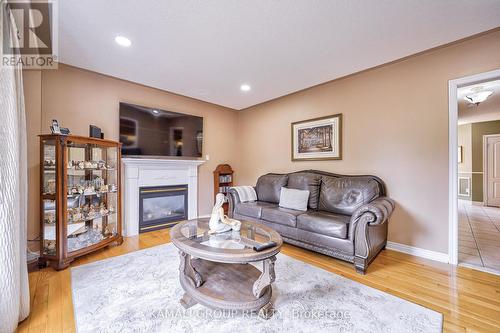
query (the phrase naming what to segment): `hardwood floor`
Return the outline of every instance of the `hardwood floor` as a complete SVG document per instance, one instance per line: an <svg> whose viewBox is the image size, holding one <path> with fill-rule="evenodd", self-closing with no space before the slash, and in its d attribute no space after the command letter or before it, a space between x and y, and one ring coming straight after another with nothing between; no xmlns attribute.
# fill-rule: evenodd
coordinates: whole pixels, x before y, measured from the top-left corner
<svg viewBox="0 0 500 333"><path fill-rule="evenodd" d="M456 267L388 250L384 250L369 267L367 274L363 276L356 274L351 264L289 245L285 245L282 253L364 284L440 312L444 314L444 332L500 332L500 277L463 267ZM58 272L49 268L29 274L31 301L31 316L20 324L17 332L75 332L75 327L73 312L70 279L70 269ZM121 246L113 246L83 257L72 263L72 267L169 242L168 230L160 230L125 239Z"/></svg>

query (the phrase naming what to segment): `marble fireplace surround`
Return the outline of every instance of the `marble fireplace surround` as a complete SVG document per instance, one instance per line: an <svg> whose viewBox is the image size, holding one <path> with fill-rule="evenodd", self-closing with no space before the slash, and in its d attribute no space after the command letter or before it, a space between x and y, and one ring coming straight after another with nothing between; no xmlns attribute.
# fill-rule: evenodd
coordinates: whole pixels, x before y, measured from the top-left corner
<svg viewBox="0 0 500 333"><path fill-rule="evenodd" d="M198 203L198 166L204 163L204 160L188 159L163 159L141 158L122 158L122 189L123 197L122 201L123 213L123 236L134 236L139 234L139 188L144 187L179 185L188 184L188 219L192 219L197 217Z"/></svg>

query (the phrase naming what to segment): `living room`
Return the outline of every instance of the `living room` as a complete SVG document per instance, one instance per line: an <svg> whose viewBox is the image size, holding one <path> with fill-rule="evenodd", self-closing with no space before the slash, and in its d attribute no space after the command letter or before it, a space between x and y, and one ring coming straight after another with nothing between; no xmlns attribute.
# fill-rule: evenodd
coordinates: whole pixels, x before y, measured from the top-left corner
<svg viewBox="0 0 500 333"><path fill-rule="evenodd" d="M13 49L15 33L25 23L16 13L36 11L51 24L49 43L39 31L36 51L20 48L14 55L22 59L31 52L47 63L8 62L7 45L3 50L1 93L4 138L1 180L0 253L0 332L61 331L245 332L249 331L388 332L496 332L500 326L500 274L459 265L459 175L463 166L457 157L457 134L459 88L500 79L500 3L495 1L390 1L382 3L338 1L229 2L91 1L42 1L2 1L3 41ZM173 204L162 217L154 217L165 203ZM53 53L43 53L39 44L51 44ZM145 126L144 115L159 127ZM93 232L100 238L96 241L86 236Z"/></svg>

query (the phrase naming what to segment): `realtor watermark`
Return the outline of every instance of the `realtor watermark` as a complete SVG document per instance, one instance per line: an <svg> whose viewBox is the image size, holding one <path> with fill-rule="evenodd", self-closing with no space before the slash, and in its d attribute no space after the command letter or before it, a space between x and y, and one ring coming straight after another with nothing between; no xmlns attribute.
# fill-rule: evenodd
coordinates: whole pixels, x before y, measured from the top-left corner
<svg viewBox="0 0 500 333"><path fill-rule="evenodd" d="M302 321L307 320L317 320L332 324L341 325L341 326L350 325L351 315L349 311L341 309L329 309L325 307L315 308L308 308L298 302L291 306L280 309L272 309L269 317L284 320L298 320ZM195 309L184 309L180 308L174 309L166 309L155 311L150 314L152 318L161 319L183 319L194 318L202 320L224 320L236 318L241 319L252 319L260 316L258 311L230 310L213 309L202 307Z"/></svg>
<svg viewBox="0 0 500 333"><path fill-rule="evenodd" d="M58 59L58 6L55 0L10 0L2 3L0 10L0 14L2 18L2 53L1 66L19 66L21 63L24 69L57 69Z"/></svg>

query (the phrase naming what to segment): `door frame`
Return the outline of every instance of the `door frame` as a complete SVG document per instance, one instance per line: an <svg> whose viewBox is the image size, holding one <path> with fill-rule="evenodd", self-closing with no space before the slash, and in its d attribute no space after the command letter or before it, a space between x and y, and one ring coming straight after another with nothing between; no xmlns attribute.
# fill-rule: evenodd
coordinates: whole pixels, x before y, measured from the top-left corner
<svg viewBox="0 0 500 333"><path fill-rule="evenodd" d="M492 134L488 135L483 135L482 140L483 138L483 193L483 205L487 206L488 204L488 155L487 146L488 140L489 138L500 137L500 134Z"/></svg>
<svg viewBox="0 0 500 333"><path fill-rule="evenodd" d="M448 81L449 113L449 181L449 192L448 222L449 226L448 247L449 262L454 265L458 265L458 140L457 136L458 128L458 104L457 89L469 85L500 79L500 69L490 71Z"/></svg>

